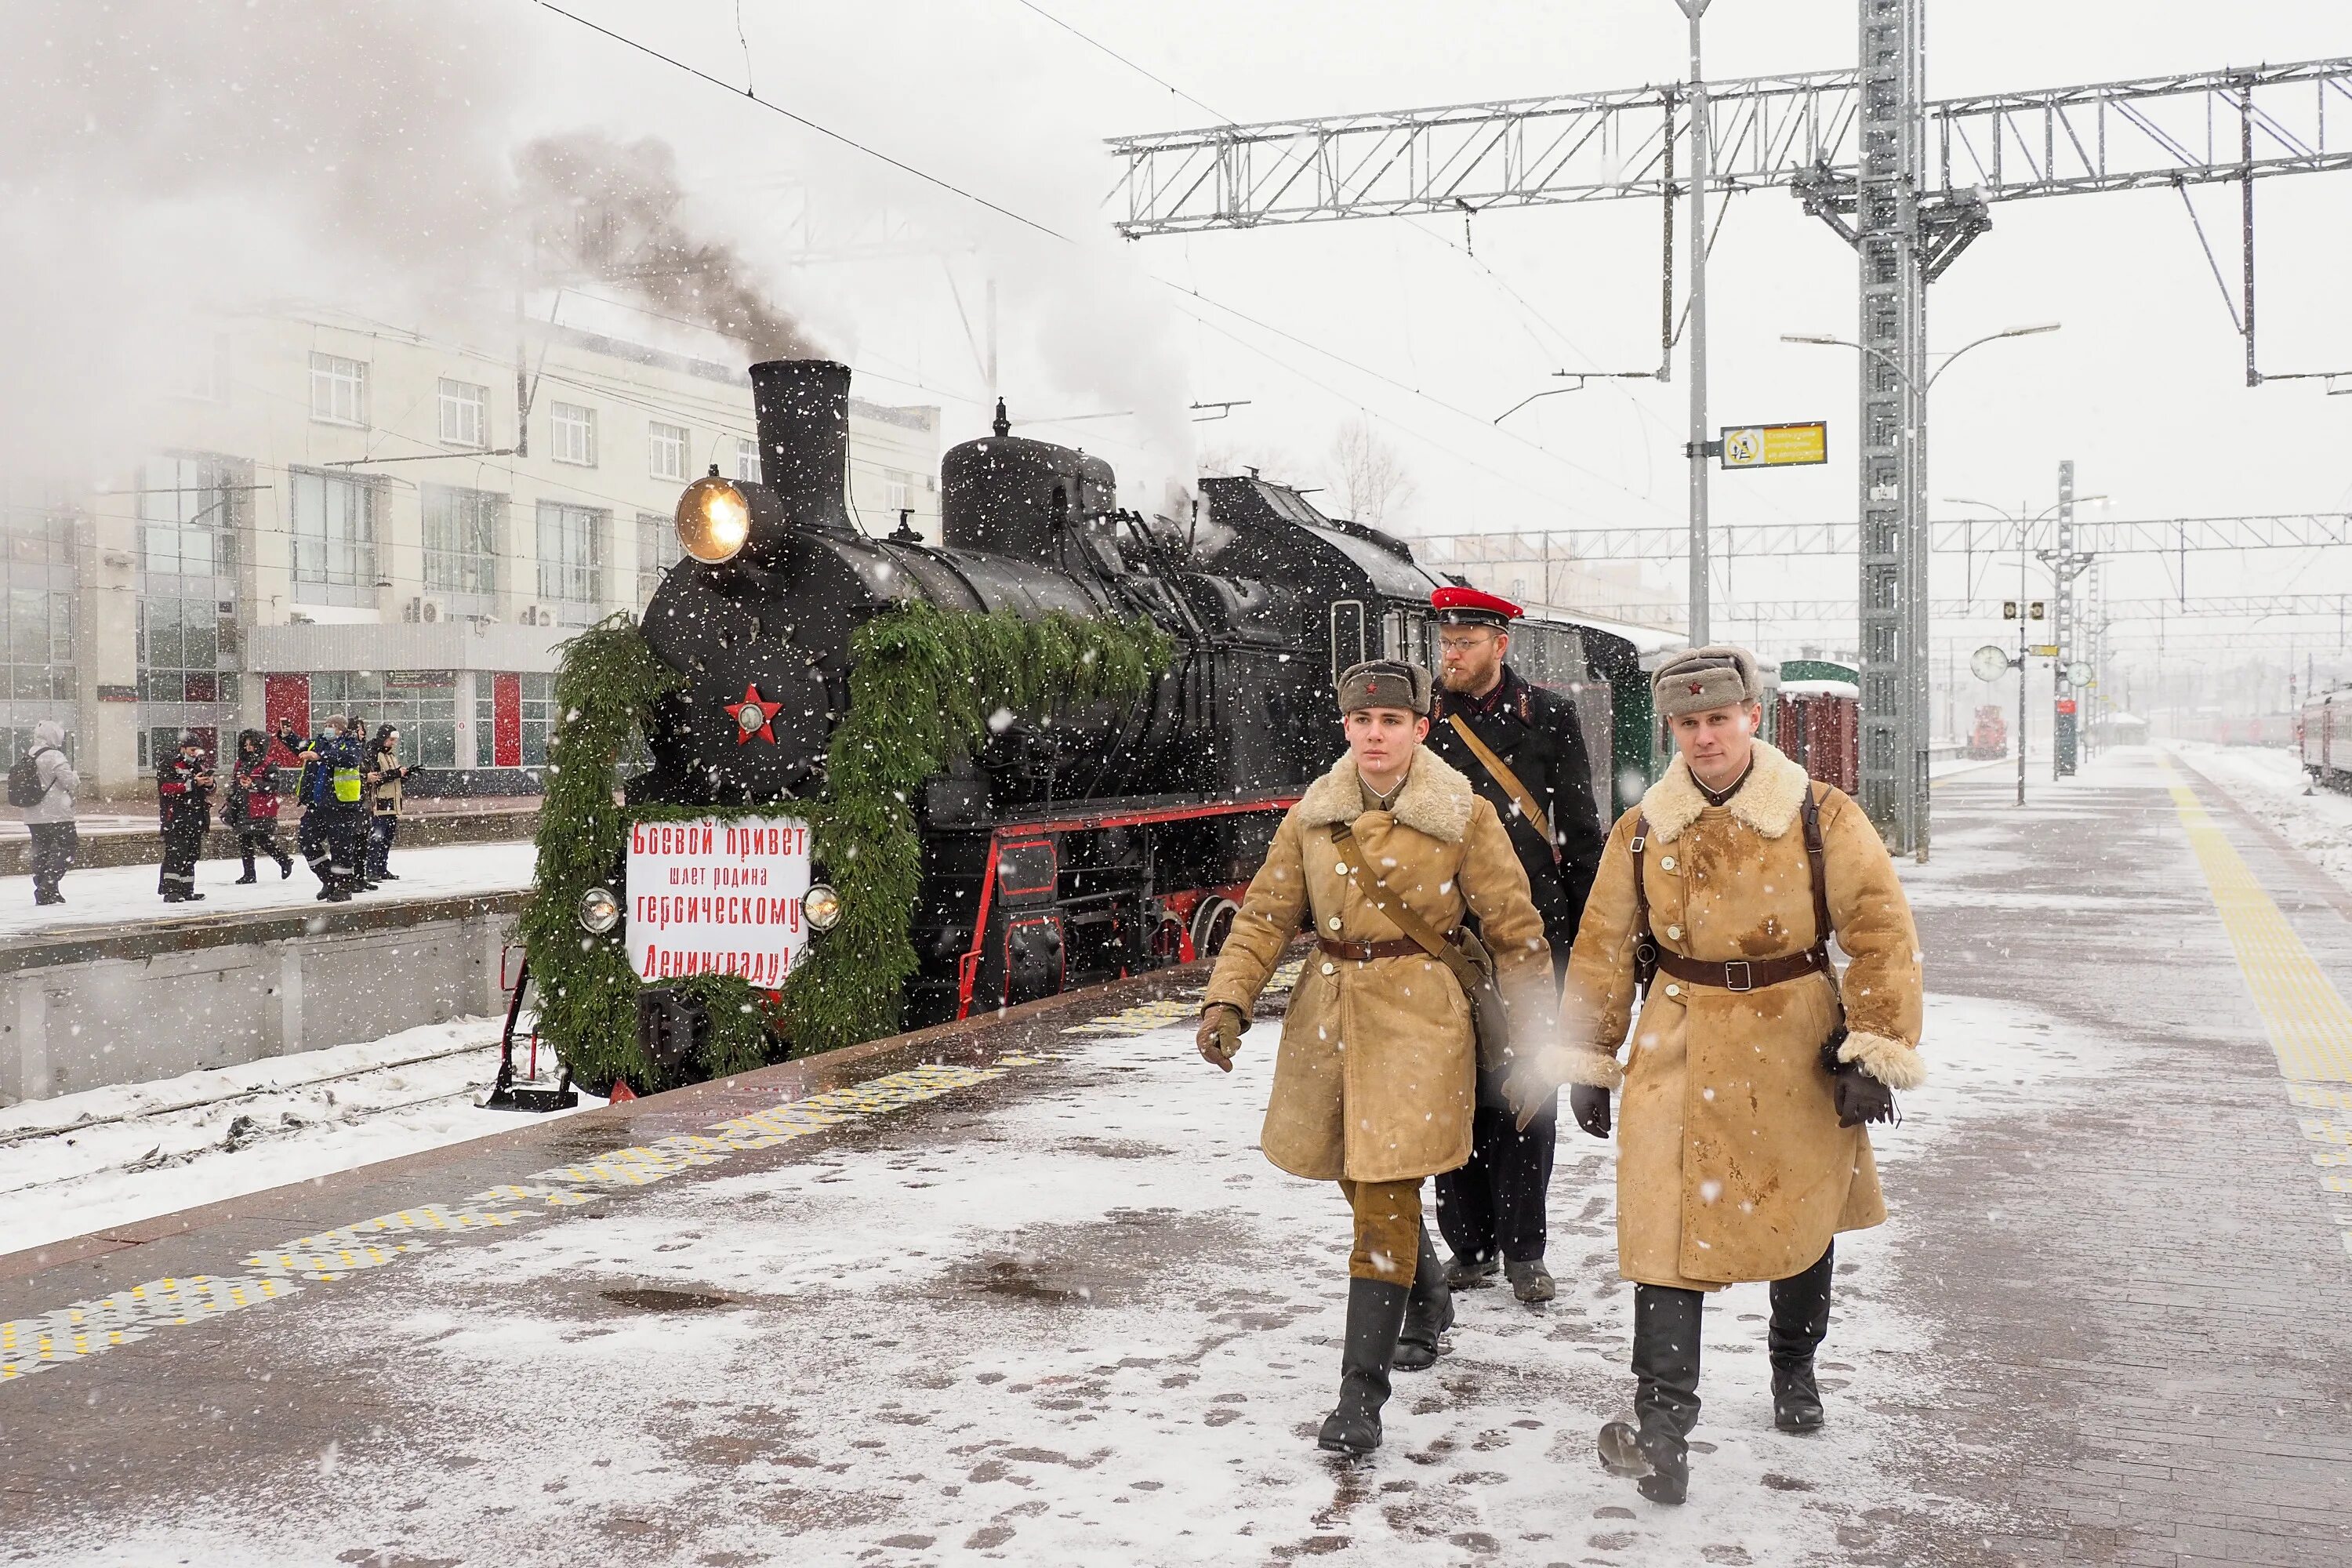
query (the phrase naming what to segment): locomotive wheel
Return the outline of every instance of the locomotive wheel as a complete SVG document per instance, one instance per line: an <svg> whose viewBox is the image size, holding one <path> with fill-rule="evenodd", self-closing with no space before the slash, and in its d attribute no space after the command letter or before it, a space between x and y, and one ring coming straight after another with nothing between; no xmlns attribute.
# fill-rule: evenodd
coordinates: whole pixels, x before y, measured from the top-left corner
<svg viewBox="0 0 2352 1568"><path fill-rule="evenodd" d="M1239 906L1230 900L1221 896L1203 900L1195 910L1191 931L1196 957L1211 957L1221 952L1239 911Z"/></svg>

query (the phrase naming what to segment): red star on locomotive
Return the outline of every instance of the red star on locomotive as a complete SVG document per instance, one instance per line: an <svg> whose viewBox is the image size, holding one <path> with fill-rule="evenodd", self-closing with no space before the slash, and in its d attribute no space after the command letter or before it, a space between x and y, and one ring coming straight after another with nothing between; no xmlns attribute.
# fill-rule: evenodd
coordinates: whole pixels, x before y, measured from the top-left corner
<svg viewBox="0 0 2352 1568"><path fill-rule="evenodd" d="M736 742L740 746L755 735L772 745L777 743L772 727L773 718L782 706L781 702L765 701L760 696L755 683L748 684L743 698L733 711L737 726Z"/></svg>

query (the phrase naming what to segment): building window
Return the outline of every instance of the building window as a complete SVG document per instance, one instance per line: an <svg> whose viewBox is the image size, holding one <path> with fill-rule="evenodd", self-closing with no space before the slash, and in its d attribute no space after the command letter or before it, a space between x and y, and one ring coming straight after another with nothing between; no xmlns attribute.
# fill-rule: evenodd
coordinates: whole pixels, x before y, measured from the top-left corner
<svg viewBox="0 0 2352 1568"><path fill-rule="evenodd" d="M373 605L377 580L376 539L377 482L298 469L291 476L295 598L298 602L359 606Z"/></svg>
<svg viewBox="0 0 2352 1568"><path fill-rule="evenodd" d="M172 456L149 460L142 467L139 500L141 565L148 573L181 576L232 575L236 570L235 489L227 466L220 459L193 456Z"/></svg>
<svg viewBox="0 0 2352 1568"><path fill-rule="evenodd" d="M759 455L756 441L751 438L738 437L735 441L734 478L739 481L758 482L760 479Z"/></svg>
<svg viewBox="0 0 2352 1568"><path fill-rule="evenodd" d="M603 603L607 514L597 510L544 501L539 503L537 523L540 598L561 605L583 606L592 611Z"/></svg>
<svg viewBox="0 0 2352 1568"><path fill-rule="evenodd" d="M438 384L439 438L443 444L473 448L486 447L488 387L442 378Z"/></svg>
<svg viewBox="0 0 2352 1568"><path fill-rule="evenodd" d="M649 471L651 478L681 480L685 478L688 434L686 427L657 422L649 422Z"/></svg>
<svg viewBox="0 0 2352 1568"><path fill-rule="evenodd" d="M400 731L399 754L403 763L428 768L456 768L456 672L455 671L316 671L310 676L310 733L316 733L320 722L327 714L357 714L363 727L362 742L372 750L374 734L386 724Z"/></svg>
<svg viewBox="0 0 2352 1568"><path fill-rule="evenodd" d="M895 525L901 513L912 507L913 479L909 472L894 469L885 469L886 506Z"/></svg>
<svg viewBox="0 0 2352 1568"><path fill-rule="evenodd" d="M552 458L557 462L583 466L594 466L596 462L595 432L595 416L593 408L554 401L551 405L553 439Z"/></svg>
<svg viewBox="0 0 2352 1568"><path fill-rule="evenodd" d="M359 426L366 424L366 363L312 352L310 357L311 390L311 417L320 422Z"/></svg>
<svg viewBox="0 0 2352 1568"><path fill-rule="evenodd" d="M208 703L237 700L236 676L221 670L221 636L225 606L213 601L156 591L153 586L137 601L135 628L139 700L145 703Z"/></svg>
<svg viewBox="0 0 2352 1568"><path fill-rule="evenodd" d="M16 700L74 700L74 596L71 593L11 585L5 595L5 695Z"/></svg>
<svg viewBox="0 0 2352 1568"><path fill-rule="evenodd" d="M636 518L636 540L637 602L641 606L648 603L668 570L684 557L672 518L660 514L639 512Z"/></svg>
<svg viewBox="0 0 2352 1568"><path fill-rule="evenodd" d="M508 498L502 494L426 484L421 493L424 553L424 584L426 591L489 596L499 592L499 558L503 552L503 536Z"/></svg>

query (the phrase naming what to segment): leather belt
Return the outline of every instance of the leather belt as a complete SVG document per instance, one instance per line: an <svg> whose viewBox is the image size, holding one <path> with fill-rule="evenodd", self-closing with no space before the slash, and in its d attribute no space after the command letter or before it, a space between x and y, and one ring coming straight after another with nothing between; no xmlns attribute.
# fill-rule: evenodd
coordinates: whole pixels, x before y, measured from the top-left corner
<svg viewBox="0 0 2352 1568"><path fill-rule="evenodd" d="M1656 968L1679 980L1738 992L1746 992L1791 980L1828 969L1826 952L1818 947L1774 959L1722 963L1697 960L1660 947L1655 951Z"/></svg>
<svg viewBox="0 0 2352 1568"><path fill-rule="evenodd" d="M1423 951L1416 942L1409 938L1378 942L1347 942L1318 937L1318 946L1327 956L1360 962L1394 957L1423 954Z"/></svg>

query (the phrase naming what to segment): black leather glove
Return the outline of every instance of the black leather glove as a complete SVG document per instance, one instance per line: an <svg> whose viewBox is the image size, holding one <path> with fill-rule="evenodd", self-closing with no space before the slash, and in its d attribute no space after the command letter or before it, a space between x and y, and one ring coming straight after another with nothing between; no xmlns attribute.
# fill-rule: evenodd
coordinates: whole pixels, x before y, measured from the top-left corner
<svg viewBox="0 0 2352 1568"><path fill-rule="evenodd" d="M1852 1127L1867 1123L1892 1122L1895 1119L1895 1108L1893 1091L1853 1063L1843 1063L1833 1072L1833 1100L1842 1127Z"/></svg>
<svg viewBox="0 0 2352 1568"><path fill-rule="evenodd" d="M1570 1087L1570 1106L1575 1121L1590 1135L1601 1140L1610 1137L1612 1126L1610 1090L1595 1085L1576 1084Z"/></svg>
<svg viewBox="0 0 2352 1568"><path fill-rule="evenodd" d="M1202 1009L1196 1036L1196 1046L1203 1059L1227 1072L1231 1072L1233 1060L1240 1048L1240 1037L1246 1023L1240 1010L1230 1003L1210 1004Z"/></svg>

